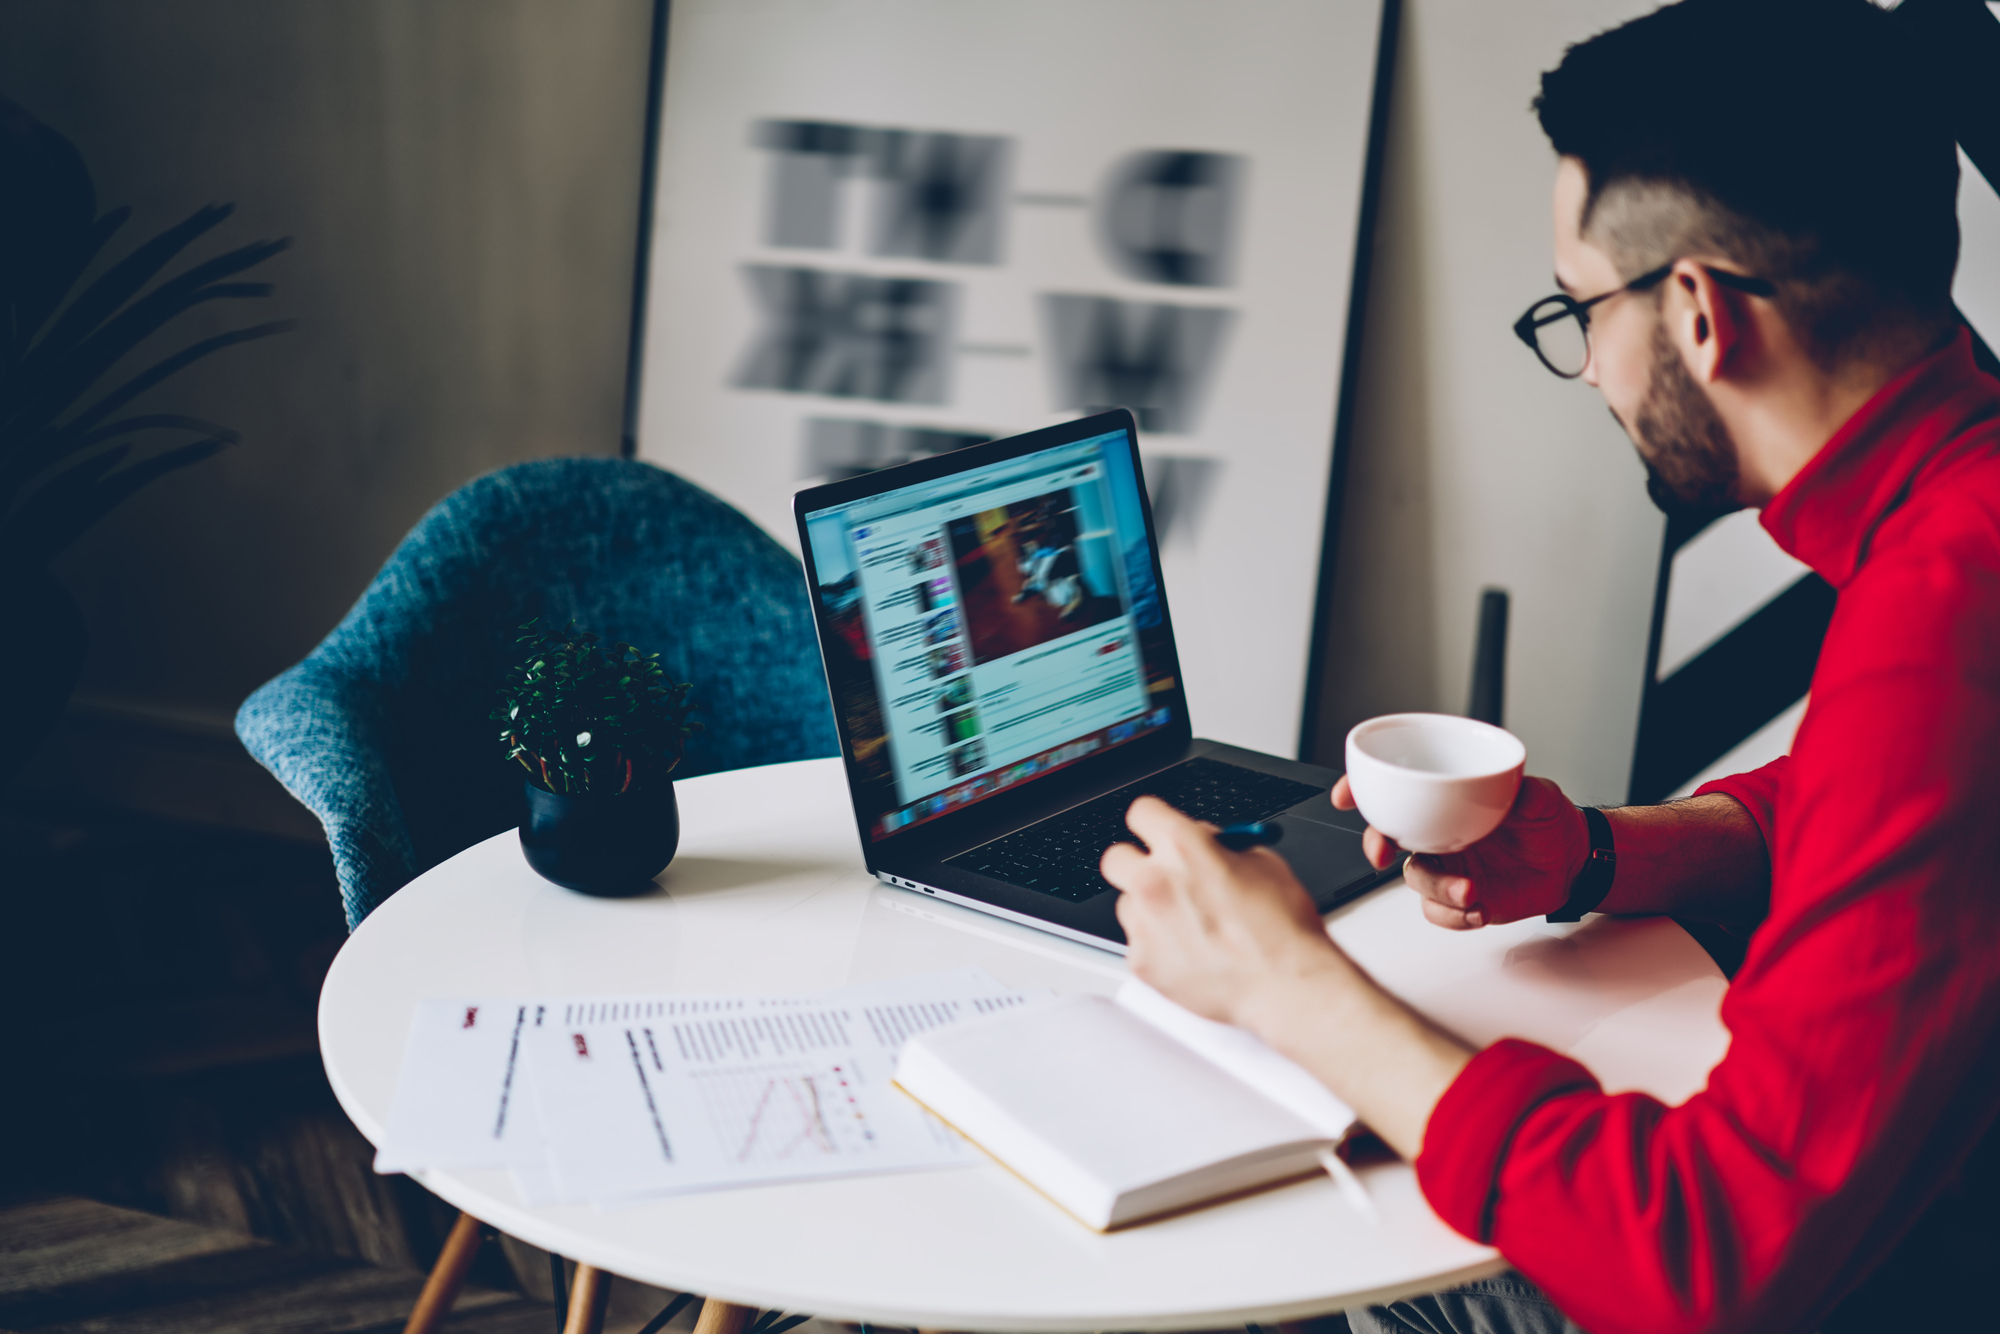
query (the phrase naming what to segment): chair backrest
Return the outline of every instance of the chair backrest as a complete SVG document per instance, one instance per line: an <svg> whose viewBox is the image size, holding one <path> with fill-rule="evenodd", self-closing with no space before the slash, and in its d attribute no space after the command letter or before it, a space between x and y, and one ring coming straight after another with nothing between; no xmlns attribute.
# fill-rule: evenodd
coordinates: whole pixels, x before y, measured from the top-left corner
<svg viewBox="0 0 2000 1334"><path fill-rule="evenodd" d="M518 823L522 770L504 762L490 714L505 670L520 660L519 627L534 618L558 631L569 624L658 653L670 680L693 682L704 730L693 739L676 777L838 753L800 562L742 514L692 484L646 463L563 457L516 465L475 480L440 502L409 533L345 619L308 661L370 684L387 704L386 760L420 867Z"/></svg>

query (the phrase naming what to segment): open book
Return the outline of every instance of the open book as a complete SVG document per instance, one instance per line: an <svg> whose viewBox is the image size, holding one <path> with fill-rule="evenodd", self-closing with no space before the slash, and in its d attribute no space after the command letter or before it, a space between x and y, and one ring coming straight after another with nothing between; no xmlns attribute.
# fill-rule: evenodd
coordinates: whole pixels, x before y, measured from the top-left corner
<svg viewBox="0 0 2000 1334"><path fill-rule="evenodd" d="M905 1092L1081 1221L1104 1232L1314 1174L1355 1123L1353 1112L1313 1077L1245 1031L1198 1017L1134 980L1113 998L1072 996L923 1033L909 1040L898 1058L895 1081Z"/></svg>

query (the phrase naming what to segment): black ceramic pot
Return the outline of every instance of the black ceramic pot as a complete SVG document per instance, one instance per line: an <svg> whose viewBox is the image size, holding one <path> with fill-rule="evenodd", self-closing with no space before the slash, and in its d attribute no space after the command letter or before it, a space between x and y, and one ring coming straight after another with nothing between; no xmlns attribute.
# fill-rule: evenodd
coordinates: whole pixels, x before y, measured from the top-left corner
<svg viewBox="0 0 2000 1334"><path fill-rule="evenodd" d="M647 792L618 795L566 795L551 793L528 781L524 783L528 814L518 833L527 861L541 876L565 888L600 897L627 897L652 889L652 879L669 865L678 847L679 825L676 795L672 784Z"/></svg>

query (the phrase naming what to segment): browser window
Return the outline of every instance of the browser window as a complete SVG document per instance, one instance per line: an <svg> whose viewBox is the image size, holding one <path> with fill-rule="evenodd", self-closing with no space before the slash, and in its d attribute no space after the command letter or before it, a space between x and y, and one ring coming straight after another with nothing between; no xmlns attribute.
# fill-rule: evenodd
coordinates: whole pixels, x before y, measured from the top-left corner
<svg viewBox="0 0 2000 1334"><path fill-rule="evenodd" d="M1162 622L1129 444L1122 430L806 515L821 601L841 642L829 645L829 677L854 760L878 779L883 808L870 827L878 838L1120 743L1169 720L1152 698L1173 683L1149 668L1144 633Z"/></svg>

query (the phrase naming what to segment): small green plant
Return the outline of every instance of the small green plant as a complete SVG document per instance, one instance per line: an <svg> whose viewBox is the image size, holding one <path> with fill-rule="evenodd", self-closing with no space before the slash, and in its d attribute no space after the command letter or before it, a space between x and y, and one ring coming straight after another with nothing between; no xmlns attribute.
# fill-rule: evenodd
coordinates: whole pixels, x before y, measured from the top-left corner
<svg viewBox="0 0 2000 1334"><path fill-rule="evenodd" d="M502 724L500 738L508 758L520 762L539 786L559 794L620 794L665 782L681 759L688 739L703 726L687 717L697 706L687 701L692 683L669 683L656 658L620 641L603 648L599 636L578 630L573 621L562 639L546 634L531 620L517 642L530 646L529 654L509 675L492 718Z"/></svg>

